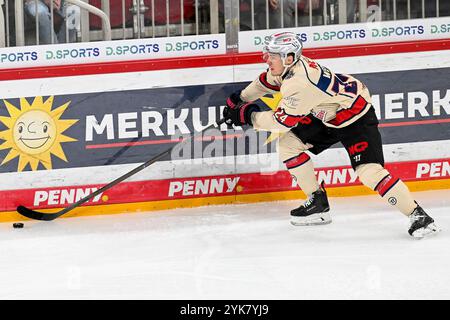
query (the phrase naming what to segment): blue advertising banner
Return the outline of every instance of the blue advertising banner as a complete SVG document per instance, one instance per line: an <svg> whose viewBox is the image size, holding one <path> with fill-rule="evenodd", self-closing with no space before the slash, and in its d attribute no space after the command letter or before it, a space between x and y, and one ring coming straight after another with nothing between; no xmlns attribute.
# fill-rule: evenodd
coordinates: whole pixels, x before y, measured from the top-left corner
<svg viewBox="0 0 450 320"><path fill-rule="evenodd" d="M50 169L82 167L144 162L151 157L168 149L185 136L201 130L209 124L219 119L227 96L245 86L247 83L220 84L94 93L62 95L51 97L31 97L3 100L0 109L0 172L32 171ZM448 79L449 68L438 69L361 74L355 76L367 85L372 95L374 106L380 119L380 129L385 144L446 140L450 135L450 91ZM228 135L225 139L247 139L241 130L232 130L222 126L221 134ZM258 153L259 149L249 148L233 150L232 155ZM274 108L269 99L256 102L266 108ZM258 144L264 144L270 134L260 134ZM193 150L190 157L198 157ZM204 143L202 148L207 148L208 143Z"/></svg>

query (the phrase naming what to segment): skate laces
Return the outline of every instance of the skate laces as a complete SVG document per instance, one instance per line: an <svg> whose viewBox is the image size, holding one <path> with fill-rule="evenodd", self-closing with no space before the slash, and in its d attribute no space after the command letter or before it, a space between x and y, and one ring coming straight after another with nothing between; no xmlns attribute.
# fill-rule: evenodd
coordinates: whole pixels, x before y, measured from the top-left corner
<svg viewBox="0 0 450 320"><path fill-rule="evenodd" d="M311 195L305 202L303 205L306 209L308 207L313 203L314 199L314 195Z"/></svg>
<svg viewBox="0 0 450 320"><path fill-rule="evenodd" d="M319 194L320 196L319 192L324 192L323 189L321 191L320 189L311 194L308 198L304 203L303 206L306 208L312 205L315 199L315 196ZM323 183L322 184L323 186Z"/></svg>
<svg viewBox="0 0 450 320"><path fill-rule="evenodd" d="M413 223L422 219L424 219L427 215L421 210L417 207L410 216L411 223Z"/></svg>

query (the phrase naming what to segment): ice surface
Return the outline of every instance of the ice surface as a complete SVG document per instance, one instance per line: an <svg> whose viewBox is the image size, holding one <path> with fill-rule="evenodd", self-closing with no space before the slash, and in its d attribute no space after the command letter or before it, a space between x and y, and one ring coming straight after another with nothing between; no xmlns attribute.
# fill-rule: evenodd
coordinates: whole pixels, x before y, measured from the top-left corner
<svg viewBox="0 0 450 320"><path fill-rule="evenodd" d="M450 190L415 193L415 197L443 230L435 237L419 241L411 239L407 232L410 221L376 196L345 198L331 198L333 223L323 226L295 227L289 224L289 211L300 203L294 201L218 206L144 213L59 219L51 222L25 222L25 229L12 229L12 223L0 223L0 299L285 299L450 299Z"/></svg>

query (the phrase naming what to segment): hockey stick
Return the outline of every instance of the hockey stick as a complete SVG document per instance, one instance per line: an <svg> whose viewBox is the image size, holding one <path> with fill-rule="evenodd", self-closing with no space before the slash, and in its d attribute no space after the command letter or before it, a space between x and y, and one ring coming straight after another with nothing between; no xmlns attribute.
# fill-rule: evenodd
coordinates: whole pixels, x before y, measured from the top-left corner
<svg viewBox="0 0 450 320"><path fill-rule="evenodd" d="M36 220L46 221L50 221L55 219L78 207L96 196L111 188L119 183L135 174L161 159L165 156L168 155L177 144L167 150L155 156L139 166L118 178L106 185L85 197L81 199L67 207L57 212L53 213L44 213L37 211L32 210L24 206L17 206L17 212L22 215L28 218ZM214 123L203 129L201 132L203 132L215 126L219 126L225 122L225 117L216 123ZM196 133L195 133L189 137L190 139L185 139L182 143L189 140L195 137Z"/></svg>

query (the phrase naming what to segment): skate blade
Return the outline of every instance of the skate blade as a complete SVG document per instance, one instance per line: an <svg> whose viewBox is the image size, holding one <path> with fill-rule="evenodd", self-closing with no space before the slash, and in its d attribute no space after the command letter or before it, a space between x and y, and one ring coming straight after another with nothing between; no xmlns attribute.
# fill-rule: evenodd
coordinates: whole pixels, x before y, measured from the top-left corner
<svg viewBox="0 0 450 320"><path fill-rule="evenodd" d="M412 237L417 240L422 240L420 239L427 238L433 236L437 234L442 230L433 223L432 223L427 226L428 227L418 229L414 233L413 231Z"/></svg>
<svg viewBox="0 0 450 320"><path fill-rule="evenodd" d="M306 217L299 217L291 216L291 220L290 223L295 226L305 226L324 225L329 224L333 221L332 220L329 214L330 213L322 213L319 215L317 214Z"/></svg>

